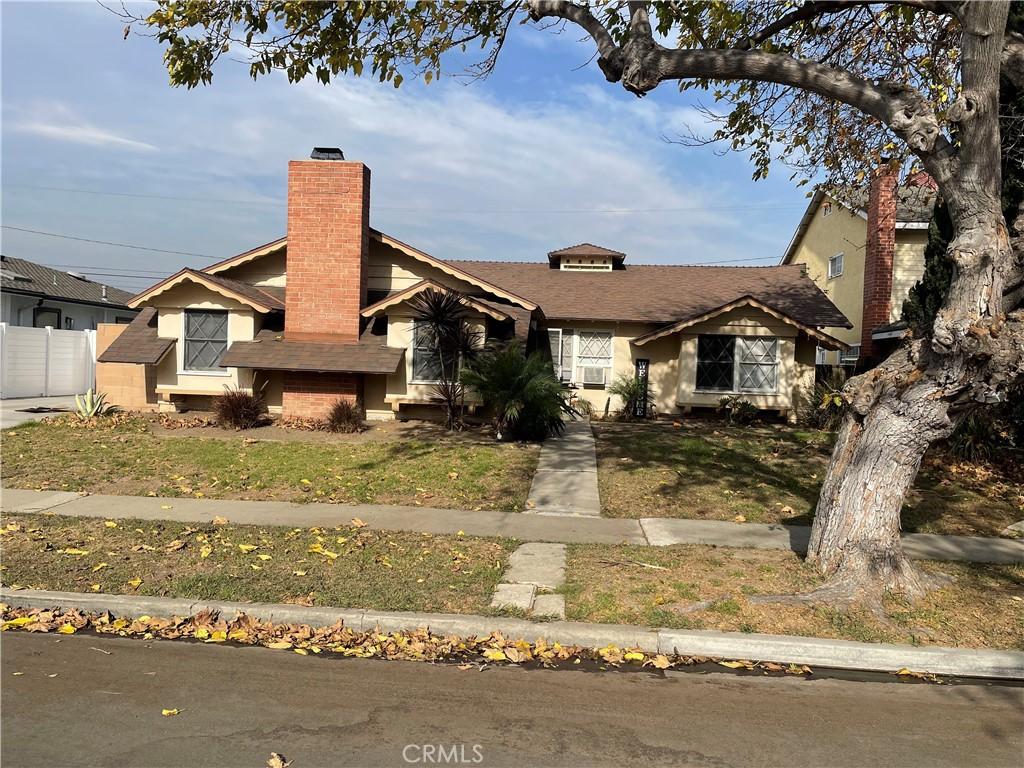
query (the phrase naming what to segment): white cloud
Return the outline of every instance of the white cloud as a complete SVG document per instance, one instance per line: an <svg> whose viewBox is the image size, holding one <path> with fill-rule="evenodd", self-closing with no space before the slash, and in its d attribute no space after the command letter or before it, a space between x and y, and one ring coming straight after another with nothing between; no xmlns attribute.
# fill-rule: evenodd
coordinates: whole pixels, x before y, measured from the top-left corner
<svg viewBox="0 0 1024 768"><path fill-rule="evenodd" d="M25 115L16 121L12 127L18 131L59 141L103 147L150 152L158 150L154 145L125 137L87 122L76 116L73 111L63 104L52 102L44 104L37 104L27 110Z"/></svg>

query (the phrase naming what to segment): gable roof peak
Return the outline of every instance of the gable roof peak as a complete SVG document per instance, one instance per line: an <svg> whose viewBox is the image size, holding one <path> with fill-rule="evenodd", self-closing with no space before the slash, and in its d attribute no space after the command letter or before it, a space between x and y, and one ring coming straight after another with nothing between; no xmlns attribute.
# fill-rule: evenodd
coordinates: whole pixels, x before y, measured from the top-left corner
<svg viewBox="0 0 1024 768"><path fill-rule="evenodd" d="M624 258L626 254L619 251L610 249L587 242L583 242L575 245L549 252L547 257L552 258L567 256L578 256L582 255L591 256L608 256Z"/></svg>

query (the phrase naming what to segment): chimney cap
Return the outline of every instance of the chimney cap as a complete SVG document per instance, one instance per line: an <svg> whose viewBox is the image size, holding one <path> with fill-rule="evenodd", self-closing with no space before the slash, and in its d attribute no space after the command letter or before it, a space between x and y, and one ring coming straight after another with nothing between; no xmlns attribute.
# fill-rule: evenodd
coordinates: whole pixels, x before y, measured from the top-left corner
<svg viewBox="0 0 1024 768"><path fill-rule="evenodd" d="M344 154L340 148L334 147L314 147L314 148L309 158L316 160L344 160Z"/></svg>

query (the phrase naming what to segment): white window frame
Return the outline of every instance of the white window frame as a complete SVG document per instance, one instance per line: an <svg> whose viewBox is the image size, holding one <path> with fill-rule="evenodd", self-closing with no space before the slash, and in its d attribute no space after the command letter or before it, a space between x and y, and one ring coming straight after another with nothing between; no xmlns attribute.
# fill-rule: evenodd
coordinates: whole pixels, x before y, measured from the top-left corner
<svg viewBox="0 0 1024 768"><path fill-rule="evenodd" d="M226 338L225 355L231 344L230 326L231 322L231 310L212 309L201 307L186 307L181 309L179 340L177 355L177 375L199 376L230 377L233 373L228 367L220 370L194 370L185 368L187 313L191 311L198 312L205 312L222 311L226 313Z"/></svg>
<svg viewBox="0 0 1024 768"><path fill-rule="evenodd" d="M409 383L413 384L428 385L432 385L440 383L440 379L420 379L416 378L416 367L415 363L416 347L416 328L417 324L425 322L414 318L411 322L411 331L409 351L410 378ZM436 354L436 346L433 353Z"/></svg>
<svg viewBox="0 0 1024 768"><path fill-rule="evenodd" d="M548 328L549 340L549 348L550 346L550 335L553 331L558 334L559 343L558 341L559 356L557 360L553 359L553 369L557 368L556 372L556 376L562 383L571 383L575 377L575 331L571 328L560 328ZM567 334L570 347L569 356L569 365L566 369L562 364L561 351L562 345L566 339Z"/></svg>
<svg viewBox="0 0 1024 768"><path fill-rule="evenodd" d="M840 365L855 365L859 359L861 350L861 344L850 345L848 350L843 350L840 352L839 361Z"/></svg>
<svg viewBox="0 0 1024 768"><path fill-rule="evenodd" d="M840 277L843 275L845 263L845 252L839 252L829 257L827 267L828 279L832 279ZM833 265L838 260L839 267L838 271L834 271Z"/></svg>
<svg viewBox="0 0 1024 768"><path fill-rule="evenodd" d="M733 382L731 390L701 389L696 385L698 363L697 356L697 348L694 349L695 360L694 369L694 393L709 394L726 396L743 394L772 396L779 393L779 384L781 349L781 338L773 336L725 334L700 334L704 335L713 335L730 336L734 337L733 348ZM740 374L740 358L737 348L738 340L751 340L749 339L770 340L775 340L775 387L771 390L746 389L739 386ZM699 344L699 337L695 343Z"/></svg>
<svg viewBox="0 0 1024 768"><path fill-rule="evenodd" d="M820 346L816 347L815 365L820 366L827 365L827 355L829 350L827 348Z"/></svg>
<svg viewBox="0 0 1024 768"><path fill-rule="evenodd" d="M573 383L590 388L605 389L609 383L609 375L606 374L604 385L591 384L583 385L579 373L582 367L603 367L609 372L614 371L615 339L614 331L609 329L581 329L577 328L574 332L573 355ZM583 334L607 335L609 339L609 352L606 365L581 365L580 358L581 338Z"/></svg>

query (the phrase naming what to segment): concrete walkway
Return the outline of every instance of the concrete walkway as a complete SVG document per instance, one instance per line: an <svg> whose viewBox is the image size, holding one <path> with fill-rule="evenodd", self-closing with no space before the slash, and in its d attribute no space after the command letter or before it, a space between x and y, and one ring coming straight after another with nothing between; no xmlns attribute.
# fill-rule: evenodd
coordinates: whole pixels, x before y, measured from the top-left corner
<svg viewBox="0 0 1024 768"><path fill-rule="evenodd" d="M24 409L39 407L46 408L61 408L74 412L76 408L74 396L55 396L53 397L17 398L0 400L0 429L5 429L17 426L26 422L38 420L60 414L50 413L34 413L28 412Z"/></svg>
<svg viewBox="0 0 1024 768"><path fill-rule="evenodd" d="M510 555L509 564L500 582L496 587L491 604L492 608L516 608L538 617L545 616L565 620L565 597L560 594L552 594L565 583L566 559L566 545L560 544L529 542L521 545Z"/></svg>
<svg viewBox="0 0 1024 768"><path fill-rule="evenodd" d="M567 515L596 518L600 516L600 502L597 480L596 447L590 424L586 421L571 421L566 423L563 435L547 440L542 447L536 472L530 490L525 511L543 515Z"/></svg>
<svg viewBox="0 0 1024 768"><path fill-rule="evenodd" d="M630 544L658 546L685 544L805 551L810 531L808 527L657 518L634 520L570 516L551 516L489 511L475 511L381 505L296 504L283 502L91 495L64 492L0 489L0 509L4 512L49 512L65 515L101 518L129 518L210 523L217 515L237 524L301 527L344 525L356 516L373 529L451 534L461 531L470 536L510 537L526 542ZM911 558L975 562L1006 563L1024 562L1024 540L989 537L947 536L928 534L904 534L902 545Z"/></svg>

